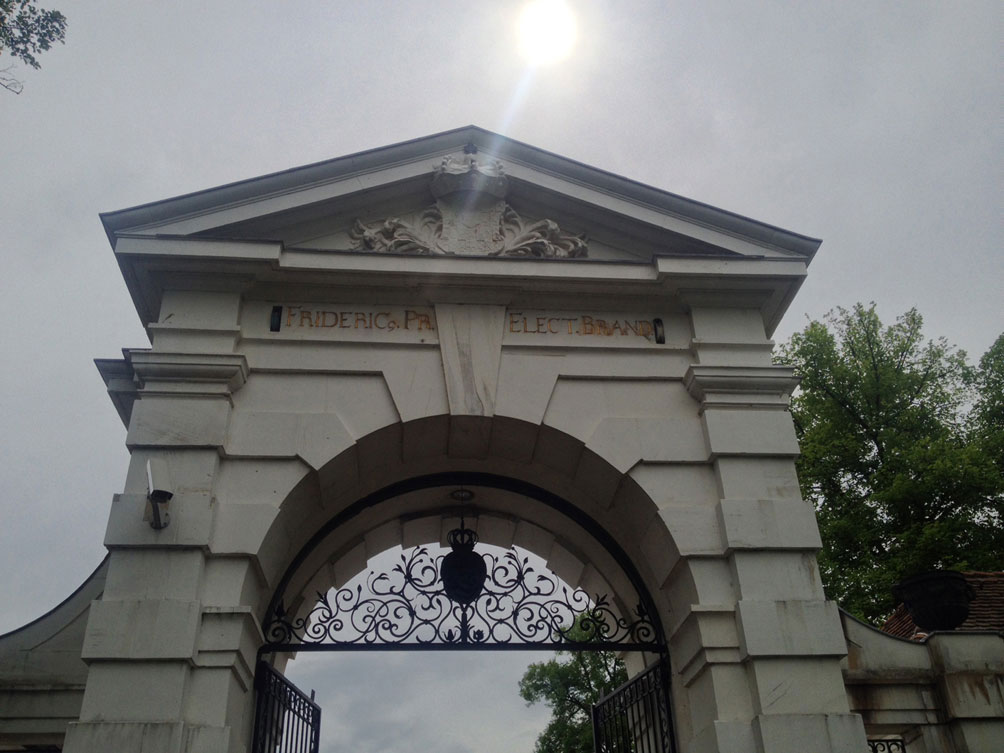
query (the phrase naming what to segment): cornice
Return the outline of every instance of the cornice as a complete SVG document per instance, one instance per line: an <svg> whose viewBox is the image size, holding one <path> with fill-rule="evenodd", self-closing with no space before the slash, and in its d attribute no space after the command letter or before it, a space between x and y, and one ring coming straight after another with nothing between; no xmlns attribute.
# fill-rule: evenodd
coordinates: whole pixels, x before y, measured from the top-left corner
<svg viewBox="0 0 1004 753"><path fill-rule="evenodd" d="M800 381L794 374L793 368L787 366L741 367L695 365L689 367L684 377L684 385L690 394L704 406L758 403L769 405L786 405L791 394Z"/></svg>
<svg viewBox="0 0 1004 753"><path fill-rule="evenodd" d="M144 350L128 352L129 361L139 383L144 387L149 383L190 383L204 390L207 385L232 393L238 390L246 383L249 371L246 358L241 354L205 354L169 353Z"/></svg>

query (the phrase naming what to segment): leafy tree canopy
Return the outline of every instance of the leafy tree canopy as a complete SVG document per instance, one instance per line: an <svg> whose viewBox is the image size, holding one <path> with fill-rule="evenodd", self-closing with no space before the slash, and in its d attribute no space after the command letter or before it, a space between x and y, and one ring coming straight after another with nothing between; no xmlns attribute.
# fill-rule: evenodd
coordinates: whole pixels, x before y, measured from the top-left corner
<svg viewBox="0 0 1004 753"><path fill-rule="evenodd" d="M536 741L535 753L593 753L593 738L591 720L591 705L628 680L625 665L614 652L604 651L568 652L557 651L555 659L530 665L519 683L520 696L529 704L544 702L552 711L552 719ZM573 639L584 640L590 636L576 625L569 634Z"/></svg>
<svg viewBox="0 0 1004 753"><path fill-rule="evenodd" d="M798 463L802 495L816 507L824 547L818 559L829 597L860 617L879 621L895 607L890 587L903 578L931 569L999 569L1004 561L1004 539L1000 532L1004 496L1004 334L973 369L964 354L942 339L924 341L921 316L912 309L884 327L873 306L856 305L852 310L836 309L823 322L813 321L779 349L777 361L793 364L803 381L790 406L803 453Z"/></svg>
<svg viewBox="0 0 1004 753"><path fill-rule="evenodd" d="M41 9L31 0L0 0L0 55L6 53L36 69L40 67L36 54L49 50L55 42L64 43L66 26L66 17L58 11ZM0 85L16 93L21 91L21 82L9 75L11 65L0 70Z"/></svg>

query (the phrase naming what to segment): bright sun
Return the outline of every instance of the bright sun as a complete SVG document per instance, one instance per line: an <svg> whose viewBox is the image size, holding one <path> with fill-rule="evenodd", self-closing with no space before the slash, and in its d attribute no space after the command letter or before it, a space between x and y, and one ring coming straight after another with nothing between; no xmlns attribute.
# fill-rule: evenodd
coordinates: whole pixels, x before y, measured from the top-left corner
<svg viewBox="0 0 1004 753"><path fill-rule="evenodd" d="M576 35L576 24L574 15L566 3L561 0L531 0L522 10L519 19L519 49L524 58L531 64L542 65L556 62L568 56L574 44Z"/></svg>

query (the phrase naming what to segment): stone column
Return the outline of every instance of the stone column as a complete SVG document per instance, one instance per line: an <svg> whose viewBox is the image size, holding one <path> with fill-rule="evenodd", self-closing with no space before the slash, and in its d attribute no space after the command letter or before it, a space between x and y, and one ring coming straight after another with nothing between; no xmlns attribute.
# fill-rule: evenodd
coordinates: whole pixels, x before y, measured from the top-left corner
<svg viewBox="0 0 1004 753"><path fill-rule="evenodd" d="M248 608L240 606L239 594L217 595L209 549L213 515L213 490L231 409L231 395L247 381L248 369L244 356L232 352L236 334L237 298L218 294L200 299L198 293L178 296L176 317L171 295L166 294L160 324L152 326L155 349L127 353L138 386L126 440L132 454L124 491L113 498L105 542L111 554L104 596L92 604L83 649L89 672L79 721L70 725L64 748L68 753L149 752L216 753L247 750L250 719L244 719L260 631ZM159 530L151 528L146 476L147 461L156 458L166 462L173 494L166 506L170 524Z"/></svg>
<svg viewBox="0 0 1004 753"><path fill-rule="evenodd" d="M738 309L694 311L696 363L688 370L683 383L698 402L709 455L713 464L720 497L717 512L723 557L690 562L692 571L708 569L731 581L732 604L699 605L698 632L706 646L702 660L689 668L690 673L707 672L715 721L694 732L699 749L738 753L802 753L808 746L819 753L855 753L867 748L861 717L849 713L839 661L847 651L835 603L825 601L815 557L821 543L812 508L800 498L794 463L798 448L787 403L796 382L790 368L770 365L770 346L756 312Z"/></svg>

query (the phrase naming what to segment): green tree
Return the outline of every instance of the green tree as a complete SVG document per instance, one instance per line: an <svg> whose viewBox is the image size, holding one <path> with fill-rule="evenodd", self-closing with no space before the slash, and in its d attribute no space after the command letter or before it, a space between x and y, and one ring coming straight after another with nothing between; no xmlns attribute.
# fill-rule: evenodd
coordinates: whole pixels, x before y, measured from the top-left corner
<svg viewBox="0 0 1004 753"><path fill-rule="evenodd" d="M803 496L816 507L823 543L819 563L828 595L854 614L876 622L895 607L890 587L902 578L931 569L998 569L1004 559L1004 540L1000 533L1004 487L999 452L1002 435L1000 387L1004 375L1002 339L986 355L979 371L969 366L965 354L941 340L924 340L921 315L911 309L889 326L883 326L873 305L856 305L852 310L836 309L823 322L813 321L780 349L777 360L794 365L802 381L790 406L802 452L798 467Z"/></svg>
<svg viewBox="0 0 1004 753"><path fill-rule="evenodd" d="M1004 334L1002 334L981 358L977 375L978 397L974 407L974 433L976 440L982 442L996 462L1000 471L1004 474Z"/></svg>
<svg viewBox="0 0 1004 753"><path fill-rule="evenodd" d="M591 722L591 708L594 703L627 680L625 665L612 651L579 651L575 652L557 651L554 659L530 665L518 684L520 695L529 704L542 702L552 709L552 719L536 740L535 753L593 753L593 738ZM576 626L570 633L570 638L584 640L588 636Z"/></svg>
<svg viewBox="0 0 1004 753"><path fill-rule="evenodd" d="M50 49L55 42L64 43L66 26L66 17L58 11L41 9L31 0L0 0L0 55L6 53L36 69L40 67L36 55ZM11 75L12 64L0 69L0 86L19 94L24 85Z"/></svg>

